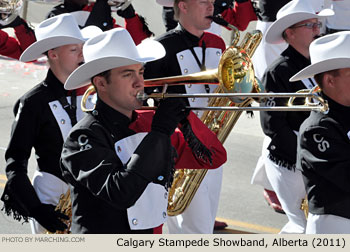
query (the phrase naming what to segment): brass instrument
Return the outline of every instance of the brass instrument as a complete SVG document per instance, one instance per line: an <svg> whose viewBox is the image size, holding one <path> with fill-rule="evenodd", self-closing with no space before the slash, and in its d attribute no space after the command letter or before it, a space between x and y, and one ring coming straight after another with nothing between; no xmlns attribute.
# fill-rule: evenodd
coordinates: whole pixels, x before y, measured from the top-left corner
<svg viewBox="0 0 350 252"><path fill-rule="evenodd" d="M312 89L306 89L300 90L295 93L214 93L206 94L208 93L186 94L162 93L158 93L146 94L142 92L137 94L137 98L141 100L146 100L150 98L155 99L178 98L219 98L240 99L248 99L255 98L259 101L265 98L289 98L288 102L286 106L259 106L257 107L253 106L249 107L235 106L224 106L192 107L186 107L187 109L196 110L204 110L219 111L223 110L230 111L311 111L309 110L319 111L324 113L328 111L328 103L321 97L317 94L319 87L317 86ZM293 105L295 98L305 98L305 103L302 105Z"/></svg>
<svg viewBox="0 0 350 252"><path fill-rule="evenodd" d="M0 25L2 25L4 26L9 24L14 21L17 16L18 16L20 11L22 7L22 0L0 0Z"/></svg>
<svg viewBox="0 0 350 252"><path fill-rule="evenodd" d="M239 31L235 28L231 46L224 51L219 63L217 71L217 78L220 85L215 89L214 93L222 94L223 93L260 93L262 89L259 82L255 77L252 63L250 59L262 39L262 35L260 31L256 30L251 33L247 33L241 44L237 46L239 38ZM188 206L192 200L200 184L207 173L207 169L177 169L174 178L173 183L169 191L168 204L168 216L175 216L182 213ZM218 111L209 110L204 112L201 118L204 124L208 126L217 136L220 142L224 142L237 121L242 111L228 111L226 110ZM239 107L247 107L253 100L250 98L240 98L238 97L224 98L215 97L210 99L208 106L213 107L234 107L237 103Z"/></svg>
<svg viewBox="0 0 350 252"><path fill-rule="evenodd" d="M301 204L300 209L303 210L306 220L308 217L308 209L309 211L308 204L308 200L306 195L304 199L303 198Z"/></svg>

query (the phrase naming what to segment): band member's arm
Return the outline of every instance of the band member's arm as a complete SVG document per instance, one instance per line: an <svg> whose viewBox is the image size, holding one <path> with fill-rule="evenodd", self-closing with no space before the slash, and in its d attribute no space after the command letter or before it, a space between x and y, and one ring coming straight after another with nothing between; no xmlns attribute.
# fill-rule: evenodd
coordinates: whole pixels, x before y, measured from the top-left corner
<svg viewBox="0 0 350 252"><path fill-rule="evenodd" d="M83 128L73 131L68 138L64 146L62 154L62 169L64 178L74 186L86 188L97 197L111 204L118 209L126 209L133 205L141 195L148 184L153 181L156 181L160 175L167 177L170 175L163 174L164 166L169 166L171 149L170 138L166 135L156 131L150 132L142 141L138 146L128 162L123 166L114 149L114 143L110 136L110 133L97 124L87 128Z"/></svg>
<svg viewBox="0 0 350 252"><path fill-rule="evenodd" d="M185 140L183 133L178 129L172 136L172 142L173 146L177 149L178 155L176 162L176 168L206 169L214 169L219 167L226 162L227 158L227 154L225 149L222 144L217 137L194 113L190 112L187 118L196 139L189 139ZM197 158L194 154L188 143L190 141L198 141L197 146L203 145L211 152L211 156L212 160L210 162L204 158ZM180 129L182 128L180 125Z"/></svg>
<svg viewBox="0 0 350 252"><path fill-rule="evenodd" d="M6 174L8 179L1 199L4 203L4 210L7 215L12 215L14 219L27 221L29 217L33 217L45 228L52 232L59 230L63 230L67 227L59 218L68 218L63 215L55 211L55 206L41 203L28 177L27 172L28 160L30 156L32 147L33 147L37 136L38 123L42 115L41 111L36 111L38 107L31 103L30 104L23 99L15 105L15 114L16 118L13 124L11 138L10 142L5 154L7 164L6 169ZM32 108L36 108L33 112Z"/></svg>
<svg viewBox="0 0 350 252"><path fill-rule="evenodd" d="M35 35L34 32L22 18L23 22L23 23L15 27L14 28L16 37L17 37L21 51L22 52L29 46L36 41Z"/></svg>
<svg viewBox="0 0 350 252"><path fill-rule="evenodd" d="M154 34L150 30L149 32L148 26L143 17L139 16L135 11L131 3L126 9L122 11L120 10L117 12L119 16L123 17L125 20L125 29L127 29L134 41L136 45L140 43L144 39L149 37ZM86 23L86 26L91 25L95 25L101 28L103 31L122 26L117 25L115 19L112 18L111 12L111 8L105 0L98 0L95 4L91 4L83 8L83 10L91 12Z"/></svg>
<svg viewBox="0 0 350 252"><path fill-rule="evenodd" d="M280 111L276 112L270 111L261 111L260 116L263 133L271 138L271 142L268 147L270 154L270 158L277 159L274 161L289 161L283 166L293 166L296 161L296 155L292 155L295 153L297 146L297 136L291 127L292 123L299 124L303 123L296 121L292 122L287 118L294 114L296 119L300 118L297 114L300 113L308 113L306 112L292 112ZM262 81L267 92L278 93L293 92L288 81L288 75L292 76L292 74L284 70L279 69L272 71L267 71L264 75ZM268 99L262 104L265 106L285 106L287 102L287 99L275 98ZM297 85L294 82L293 85Z"/></svg>
<svg viewBox="0 0 350 252"><path fill-rule="evenodd" d="M254 9L250 0L242 0L238 1L235 1L234 6L233 8L229 8L227 9L221 13L222 17L228 22L238 28L239 30L244 31L248 26L251 20L252 21L257 20L257 17L255 13Z"/></svg>
<svg viewBox="0 0 350 252"><path fill-rule="evenodd" d="M1 30L0 31L0 55L1 55L16 59L19 59L21 52L20 47L17 40L15 38L11 37L5 32Z"/></svg>
<svg viewBox="0 0 350 252"><path fill-rule="evenodd" d="M25 105L25 101L22 100L15 105L15 120L12 126L11 138L5 154L6 164L6 173L8 180L5 188L4 195L6 194L10 208L12 208L13 212L17 212L24 217L30 216L31 210L41 204L27 175L28 171L27 169L29 157L30 157L32 147L34 144L36 133L38 118L33 118L37 113L31 110L31 106Z"/></svg>
<svg viewBox="0 0 350 252"><path fill-rule="evenodd" d="M130 4L125 10L121 10L117 11L117 14L125 19L125 27L128 31L133 39L136 45L140 43L145 39L153 35L154 35L149 29L144 17L136 13L134 9L132 4Z"/></svg>
<svg viewBox="0 0 350 252"><path fill-rule="evenodd" d="M23 51L30 45L35 41L35 36L33 30L29 28L25 21L18 16L12 23L6 26L7 27L15 28L15 32L17 39L9 36L5 31L0 30L0 55L2 55L16 59L18 59ZM5 28L4 26L0 26L0 29Z"/></svg>
<svg viewBox="0 0 350 252"><path fill-rule="evenodd" d="M316 179L321 183L326 184L330 183L341 190L350 193L349 181L350 177L350 161L349 157L350 149L349 140L343 127L331 119L323 120L322 121L319 126L313 126L309 127L304 130L301 127L300 148L298 151L298 160L297 165L307 177L312 177ZM307 175L311 173L312 175Z"/></svg>

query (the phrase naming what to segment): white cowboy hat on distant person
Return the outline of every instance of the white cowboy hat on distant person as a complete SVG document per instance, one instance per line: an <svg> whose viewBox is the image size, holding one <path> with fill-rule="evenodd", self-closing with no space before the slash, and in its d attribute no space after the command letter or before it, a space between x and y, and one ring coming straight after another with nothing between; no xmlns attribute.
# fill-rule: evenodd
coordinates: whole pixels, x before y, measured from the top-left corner
<svg viewBox="0 0 350 252"><path fill-rule="evenodd" d="M156 2L160 5L167 7L173 7L174 5L174 0L156 0Z"/></svg>
<svg viewBox="0 0 350 252"><path fill-rule="evenodd" d="M122 28L116 28L106 31L86 41L83 47L83 52L85 63L73 71L66 81L65 85L65 89L70 90L85 86L89 84L92 77L105 71L118 67L147 62L159 59L165 56L165 49L159 42L149 39L145 39L142 43L136 46L132 38L126 29Z"/></svg>
<svg viewBox="0 0 350 252"><path fill-rule="evenodd" d="M309 19L325 17L334 15L334 11L330 9L322 9L317 15L314 9L309 0L294 0L289 2L285 5L277 12L276 19L269 28L266 32L265 40L269 43L274 44L278 44L284 42L282 34L286 29L299 22Z"/></svg>
<svg viewBox="0 0 350 252"><path fill-rule="evenodd" d="M75 11L73 12L68 13L72 15L73 15L74 19L75 18L77 22L80 27L84 27L87 20L91 12L87 11Z"/></svg>
<svg viewBox="0 0 350 252"><path fill-rule="evenodd" d="M26 62L35 60L42 56L46 52L51 49L61 46L71 44L79 44L85 42L85 40L81 32L75 19L72 15L68 14L63 14L47 19L40 23L35 29L35 34L37 41L30 45L22 54L20 58L20 61Z"/></svg>
<svg viewBox="0 0 350 252"><path fill-rule="evenodd" d="M103 33L103 32L99 27L92 25L85 27L82 29L81 28L81 33L85 41L86 41L91 38L99 34Z"/></svg>
<svg viewBox="0 0 350 252"><path fill-rule="evenodd" d="M291 76L290 81L296 81L312 77L317 74L325 72L332 70L344 68L350 68L350 31L343 31L321 37L312 42L309 49L310 52L311 64L300 71L292 77Z"/></svg>

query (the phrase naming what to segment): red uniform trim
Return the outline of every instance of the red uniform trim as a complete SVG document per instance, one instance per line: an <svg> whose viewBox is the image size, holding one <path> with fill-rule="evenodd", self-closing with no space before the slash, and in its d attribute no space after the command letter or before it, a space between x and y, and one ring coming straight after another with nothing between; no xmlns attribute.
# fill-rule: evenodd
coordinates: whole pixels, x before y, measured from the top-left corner
<svg viewBox="0 0 350 252"><path fill-rule="evenodd" d="M206 163L202 160L196 159L193 154L192 151L185 140L183 135L181 131L177 128L171 138L172 145L174 146L177 151L178 157L175 162L175 168L178 169L190 168L193 169L214 169L219 167L226 162L227 158L227 154L225 149L214 133L205 125L200 120L193 112L190 112L187 118L191 125L193 132L200 141L204 145L212 152L212 166L210 163ZM146 111L138 111L138 118L131 124L130 124L129 128L137 132L149 132L151 129L151 125L154 113L154 111Z"/></svg>
<svg viewBox="0 0 350 252"><path fill-rule="evenodd" d="M28 30L24 25L20 25L16 27L15 28L15 32L16 36L18 39L11 37L5 32L1 30L0 31L0 55L3 55L11 58L18 59L20 58L20 56L25 49L30 45L36 41L35 36L33 32Z"/></svg>
<svg viewBox="0 0 350 252"><path fill-rule="evenodd" d="M253 8L251 1L246 1L248 2L239 3L235 2L234 7L226 10L222 13L221 14L225 20L236 27L241 31L244 31L248 26L251 20L252 21L257 20L257 17Z"/></svg>

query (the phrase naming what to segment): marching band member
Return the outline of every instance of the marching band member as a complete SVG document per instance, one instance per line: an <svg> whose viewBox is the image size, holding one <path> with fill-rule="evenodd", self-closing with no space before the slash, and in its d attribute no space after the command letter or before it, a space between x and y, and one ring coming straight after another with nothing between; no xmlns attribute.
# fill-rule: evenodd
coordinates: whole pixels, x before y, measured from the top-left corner
<svg viewBox="0 0 350 252"><path fill-rule="evenodd" d="M179 23L176 29L170 31L156 39L165 47L166 52L166 56L159 60L146 64L145 75L146 79L151 78L184 75L201 71L207 69L213 69L217 68L222 53L225 49L225 44L221 37L204 31L210 27L212 21L211 17L214 11L213 0L207 0L203 1L195 0L175 0L173 4L175 12L175 17ZM214 170L209 170L199 187L188 208L181 214L174 217L170 217L168 222L169 233L213 233L214 223L219 201L223 172L222 167ZM185 86L178 86L168 87L168 92L179 93L205 93L213 92L217 85L187 85ZM207 99L188 99L189 106L202 107L207 105ZM202 111L196 114L200 116Z"/></svg>
<svg viewBox="0 0 350 252"><path fill-rule="evenodd" d="M162 44L152 40L146 40L136 47L128 32L122 28L115 28L88 40L83 47L85 62L69 76L65 84L65 89L76 89L92 82L97 92L96 108L91 112L72 129L64 145L62 153L62 168L63 176L70 185L72 201L72 233L161 233L161 226L167 219L167 205L168 199L167 190L171 183L174 168L184 168L190 166L195 169L204 167L208 169L216 168L226 161L226 154L225 150L214 134L191 112L186 111L184 99L172 98L161 101L157 111L138 111L143 104L137 97L138 92L143 92L144 86L143 74L144 70L144 63L161 58L166 54ZM183 134L177 128L184 130L185 125L189 124L202 147L210 152L203 156L187 144Z"/></svg>
<svg viewBox="0 0 350 252"><path fill-rule="evenodd" d="M81 11L86 11L91 13L86 16L85 25L84 23L83 27L93 25L97 26L103 31L117 27L121 27L120 25L116 24L116 22L112 15L111 5L123 5L127 8L122 8L116 11L117 14L125 19L125 27L133 38L136 44L138 44L144 39L153 35L153 33L149 30L144 18L140 15L136 13L132 5L129 0L98 0L94 3L91 3L87 0L66 0L61 4L54 7L52 11L48 14L48 18L63 13L69 13Z"/></svg>
<svg viewBox="0 0 350 252"><path fill-rule="evenodd" d="M350 148L350 84L350 54L348 49L350 45L350 31L336 33L322 37L314 41L310 46L311 65L306 67L292 77L291 82L307 78L314 77L322 91L321 96L328 102L329 108L328 113L312 111L310 116L303 123L300 128L300 134L298 138L298 153L297 166L302 172L307 194L309 211L306 230L307 234L350 234L350 213L349 172L350 158L349 154Z"/></svg>
<svg viewBox="0 0 350 252"><path fill-rule="evenodd" d="M16 8L9 13L1 8L0 13L0 55L6 56L11 58L18 59L23 51L30 45L36 41L35 37L34 32L28 25L25 20L21 18L18 14L22 7L22 1L17 1ZM9 36L7 32L3 31L4 28L13 28L15 32L16 38ZM1 4L3 9L6 4L7 0L1 0L2 4Z"/></svg>
<svg viewBox="0 0 350 252"><path fill-rule="evenodd" d="M270 206L277 212L284 213L280 203L267 177L264 162L264 158L267 154L267 150L266 148L270 141L269 137L265 136L262 148L262 153L257 162L251 181L252 184L258 184L264 187L263 193L264 197L268 204ZM265 37L263 37L252 58L252 60L254 67L254 73L257 79L261 80L267 67L280 56L281 52L287 48L287 43L283 42L276 44L271 44L266 42ZM259 0L258 19L256 29L261 31L264 36L265 36L267 30L276 19L276 15L279 9L289 2L291 0L282 0L278 1L270 0Z"/></svg>
<svg viewBox="0 0 350 252"><path fill-rule="evenodd" d="M235 26L242 31L246 29L250 21L256 20L257 18L252 4L250 0L236 0L233 4L233 0L215 0L214 5L214 11L213 15L221 14L224 19L229 23ZM159 4L163 6L163 13L162 11L163 21L167 31L176 28L177 22L174 18L174 10L173 6L174 4L174 0L156 0ZM220 36L220 26L215 23L212 23L211 28L207 30Z"/></svg>
<svg viewBox="0 0 350 252"><path fill-rule="evenodd" d="M63 142L72 126L84 115L79 106L83 89L70 92L65 91L63 85L69 74L83 62L82 44L85 40L73 16L69 14L62 14L43 21L34 29L37 40L22 53L20 60L24 62L32 61L46 54L50 68L44 81L32 88L17 101L14 107L15 118L12 128L11 138L5 154L6 162L6 174L8 179L2 197L5 211L8 215L13 214L14 219L21 220L22 218L26 221L30 218L32 233L43 233L47 230L51 232L58 230L63 230L66 226L59 218L67 218L55 211L60 195L66 192L68 187L64 181L60 171L59 162ZM33 147L38 165L31 182L27 175L28 163ZM95 27L94 32L99 29Z"/></svg>
<svg viewBox="0 0 350 252"><path fill-rule="evenodd" d="M301 172L295 169L298 130L302 122L309 116L309 112L279 112L265 111L260 113L261 117L261 124L264 134L268 136L271 140L267 147L267 156L264 157L265 171L273 189L276 193L284 211L288 218L289 222L282 228L281 233L305 233L306 221L303 211L300 208L300 204L306 193L303 182ZM321 24L317 18L333 14L333 10L325 9L317 14L308 1L300 0L293 0L281 8L277 14L277 20L268 28L265 39L267 43L275 44L284 41L288 44L287 49L282 52L280 57L267 68L262 80L266 92L284 93L295 92L301 89L312 88L315 84L313 80L308 79L294 83L290 83L289 78L304 67L310 64L309 53L309 44L319 36ZM286 99L267 99L266 106L276 106L286 104Z"/></svg>

